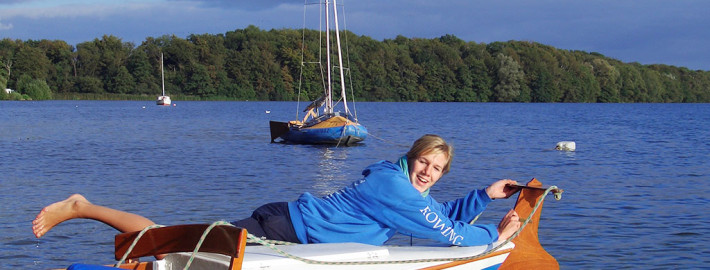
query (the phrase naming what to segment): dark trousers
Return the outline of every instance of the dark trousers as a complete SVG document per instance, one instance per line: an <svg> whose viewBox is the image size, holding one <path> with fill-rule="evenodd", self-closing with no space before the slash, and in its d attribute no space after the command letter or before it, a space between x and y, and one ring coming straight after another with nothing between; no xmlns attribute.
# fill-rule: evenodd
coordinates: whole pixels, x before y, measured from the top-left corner
<svg viewBox="0 0 710 270"><path fill-rule="evenodd" d="M286 242L300 243L295 232L288 208L288 203L284 202L278 202L274 203L270 203L262 206L253 211L251 217L237 221L231 222L235 226L247 229L247 232L258 237L264 237L271 240L288 241Z"/></svg>

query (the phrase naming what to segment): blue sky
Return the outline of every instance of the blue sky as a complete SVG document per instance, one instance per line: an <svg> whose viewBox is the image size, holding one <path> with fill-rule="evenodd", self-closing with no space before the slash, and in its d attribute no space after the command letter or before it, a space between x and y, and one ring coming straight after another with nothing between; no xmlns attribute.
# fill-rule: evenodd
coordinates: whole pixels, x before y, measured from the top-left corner
<svg viewBox="0 0 710 270"><path fill-rule="evenodd" d="M627 62L638 62L644 64L666 64L710 71L710 16L705 15L710 8L710 1L700 0L510 0L502 1L457 0L443 1L403 0L341 0L345 5L348 30L380 40L395 38L398 34L411 38L435 38L449 33L467 41L487 43L512 40L534 41L563 49L596 52ZM74 45L110 34L137 45L146 38L172 34L185 39L190 34L219 34L253 25L265 30L303 27L303 0L298 0L78 0L0 0L0 37L23 40L58 39Z"/></svg>

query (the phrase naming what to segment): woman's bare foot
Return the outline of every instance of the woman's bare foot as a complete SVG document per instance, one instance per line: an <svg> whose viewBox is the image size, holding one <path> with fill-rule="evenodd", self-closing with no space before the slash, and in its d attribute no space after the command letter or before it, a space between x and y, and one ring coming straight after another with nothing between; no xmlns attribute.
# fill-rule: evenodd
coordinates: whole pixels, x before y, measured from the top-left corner
<svg viewBox="0 0 710 270"><path fill-rule="evenodd" d="M56 202L42 209L35 219L34 218L32 227L34 235L38 238L42 237L48 231L61 222L74 218L79 217L79 214L77 210L79 205L83 203L90 204L90 203L86 198L79 194L75 194L62 201Z"/></svg>

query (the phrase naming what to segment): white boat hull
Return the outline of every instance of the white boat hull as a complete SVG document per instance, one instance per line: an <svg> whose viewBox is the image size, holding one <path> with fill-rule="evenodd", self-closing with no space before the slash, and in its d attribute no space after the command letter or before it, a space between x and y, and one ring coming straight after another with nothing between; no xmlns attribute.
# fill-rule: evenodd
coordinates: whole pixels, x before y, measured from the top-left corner
<svg viewBox="0 0 710 270"><path fill-rule="evenodd" d="M485 252L498 244L484 246L462 247L403 246L377 246L355 243L335 243L331 244L316 244L277 246L280 250L299 257L312 260L332 262L380 262L372 264L359 263L339 264L313 264L285 257L264 246L246 246L243 263L241 269L247 270L254 269L286 269L290 270L311 269L418 269L451 263L456 258L464 258L474 256ZM515 245L509 242L499 250L500 254L491 256L457 265L452 265L445 268L452 269L482 269L499 266L506 258ZM190 269L197 270L228 269L230 256L210 253L198 253L191 264ZM178 253L169 255L158 263L154 269L182 269L190 258L191 253ZM422 262L410 263L385 263L389 261L405 261L408 260L423 260Z"/></svg>
<svg viewBox="0 0 710 270"><path fill-rule="evenodd" d="M190 269L286 269L290 270L305 269L484 269L559 269L559 263L540 244L538 238L538 225L540 221L542 203L545 196L554 189L556 198L561 195L562 190L555 187L543 188L539 181L532 179L521 190L514 210L527 219L512 242L498 242L487 245L468 247L434 246L421 245L411 246L378 246L355 243L304 244L278 246L278 252L264 246L247 246L248 233L245 229L221 222L210 224L191 224L152 228L144 231L126 232L115 236L115 258L133 259L161 254L168 254L163 260L123 264L121 269L152 269L161 270L184 269L187 263L191 261ZM190 252L197 247L208 253L198 253L192 261Z"/></svg>
<svg viewBox="0 0 710 270"><path fill-rule="evenodd" d="M170 106L171 104L171 98L168 96L159 96L157 99L156 104L159 105L166 106Z"/></svg>

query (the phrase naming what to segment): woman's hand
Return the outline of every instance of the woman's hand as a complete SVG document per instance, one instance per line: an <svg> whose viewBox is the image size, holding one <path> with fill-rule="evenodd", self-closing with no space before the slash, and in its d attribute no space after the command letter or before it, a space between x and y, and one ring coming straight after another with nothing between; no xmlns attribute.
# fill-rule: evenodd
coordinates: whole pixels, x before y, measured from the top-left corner
<svg viewBox="0 0 710 270"><path fill-rule="evenodd" d="M498 231L499 235L498 240L505 240L509 238L520 228L521 224L519 217L517 213L514 209L511 209L501 221L498 226Z"/></svg>
<svg viewBox="0 0 710 270"><path fill-rule="evenodd" d="M504 179L495 182L486 188L486 192L491 199L504 198L508 198L518 191L520 188L515 188L507 185L517 185L516 181L508 179Z"/></svg>

